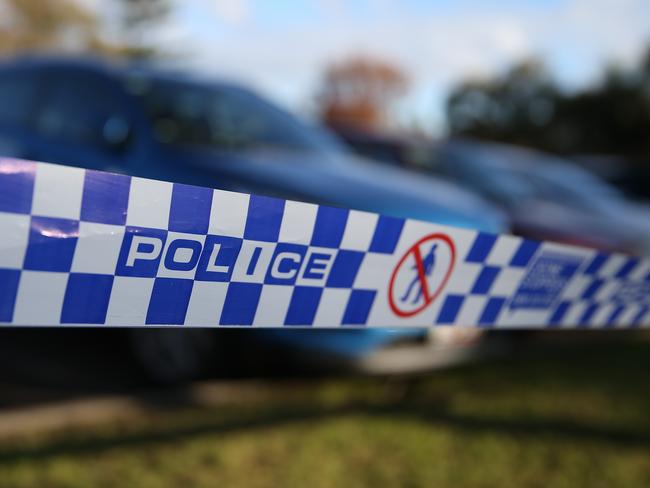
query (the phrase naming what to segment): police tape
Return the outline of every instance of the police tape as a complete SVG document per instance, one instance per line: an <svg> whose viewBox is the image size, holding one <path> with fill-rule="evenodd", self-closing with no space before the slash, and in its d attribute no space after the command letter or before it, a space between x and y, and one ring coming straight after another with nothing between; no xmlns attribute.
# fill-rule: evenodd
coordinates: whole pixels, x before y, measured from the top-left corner
<svg viewBox="0 0 650 488"><path fill-rule="evenodd" d="M650 260L547 242L539 242L357 211L41 163L6 159L0 161L0 323L15 325L215 326L308 327L423 326L452 325L504 328L581 327L628 327L650 325Z"/></svg>

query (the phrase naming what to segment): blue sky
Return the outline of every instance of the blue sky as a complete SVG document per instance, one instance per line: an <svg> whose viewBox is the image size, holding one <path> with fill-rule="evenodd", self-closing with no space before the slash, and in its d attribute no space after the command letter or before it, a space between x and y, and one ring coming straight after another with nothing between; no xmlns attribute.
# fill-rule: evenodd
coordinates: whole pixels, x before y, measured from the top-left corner
<svg viewBox="0 0 650 488"><path fill-rule="evenodd" d="M650 0L457 0L302 0L175 0L174 16L155 33L162 43L183 53L182 62L193 69L217 76L240 80L295 111L309 114L320 75L327 64L358 54L380 57L400 65L411 79L411 91L396 110L396 117L403 126L415 122L436 134L444 128L444 99L452 85L469 77L485 77L501 72L514 62L529 56L541 57L568 90L592 84L606 64L626 65L634 62L650 39Z"/></svg>

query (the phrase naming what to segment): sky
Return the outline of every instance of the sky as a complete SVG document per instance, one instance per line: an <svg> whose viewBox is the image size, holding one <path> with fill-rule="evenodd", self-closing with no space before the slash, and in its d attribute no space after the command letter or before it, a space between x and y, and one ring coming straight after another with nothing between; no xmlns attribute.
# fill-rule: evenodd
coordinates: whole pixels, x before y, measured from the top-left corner
<svg viewBox="0 0 650 488"><path fill-rule="evenodd" d="M367 55L387 60L400 67L410 78L412 89L397 109L397 118L404 126L413 122L436 134L444 130L444 100L453 85L468 78L486 77L501 73L514 63L530 56L542 58L554 77L568 90L575 90L596 82L607 64L626 66L634 63L650 40L650 0L373 0L173 0L173 15L152 34L164 46L181 53L180 60L194 70L223 78L239 80L294 111L305 114L310 112L322 72L328 64L356 55Z"/></svg>

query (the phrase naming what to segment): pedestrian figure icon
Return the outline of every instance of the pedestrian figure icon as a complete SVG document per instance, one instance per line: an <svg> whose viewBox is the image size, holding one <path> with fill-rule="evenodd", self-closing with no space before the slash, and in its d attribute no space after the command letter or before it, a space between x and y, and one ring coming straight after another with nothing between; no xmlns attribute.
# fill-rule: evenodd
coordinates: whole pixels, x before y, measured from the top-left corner
<svg viewBox="0 0 650 488"><path fill-rule="evenodd" d="M454 269L456 252L454 242L451 237L443 233L434 233L422 237L407 249L395 266L388 285L388 304L395 315L402 318L413 316L425 310L442 292L450 278Z"/></svg>
<svg viewBox="0 0 650 488"><path fill-rule="evenodd" d="M425 257L422 259L421 263L417 262L417 257L416 262L411 268L414 272L414 276L407 288L405 293L400 299L401 302L407 302L414 289L417 290L414 298L411 302L411 304L417 304L422 298L424 292L422 278L419 267L421 264L425 279L430 276L433 271L435 264L435 252L437 248L437 243L434 243Z"/></svg>

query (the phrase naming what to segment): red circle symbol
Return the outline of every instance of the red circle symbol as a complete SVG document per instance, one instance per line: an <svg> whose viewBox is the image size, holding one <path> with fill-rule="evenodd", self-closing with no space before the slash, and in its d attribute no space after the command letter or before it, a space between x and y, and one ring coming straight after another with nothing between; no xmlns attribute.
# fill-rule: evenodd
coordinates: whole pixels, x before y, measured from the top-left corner
<svg viewBox="0 0 650 488"><path fill-rule="evenodd" d="M397 264L391 276L388 293L389 304L393 312L399 317L409 317L420 313L438 297L448 282L455 264L455 246L450 237L445 234L435 233L423 237L410 247ZM419 286L420 290L415 298L421 297L421 304L414 308L409 309L399 305L395 298L395 287L398 282L397 278L405 264L410 261L414 261L414 269L417 273L407 290L405 297L409 296L414 284ZM422 246L431 241L436 241L448 248L448 263L445 270L441 271L433 265L433 261L427 266L421 252ZM433 289L430 289L429 274L439 277ZM440 280L441 272L444 274ZM405 301L403 297L400 301Z"/></svg>

